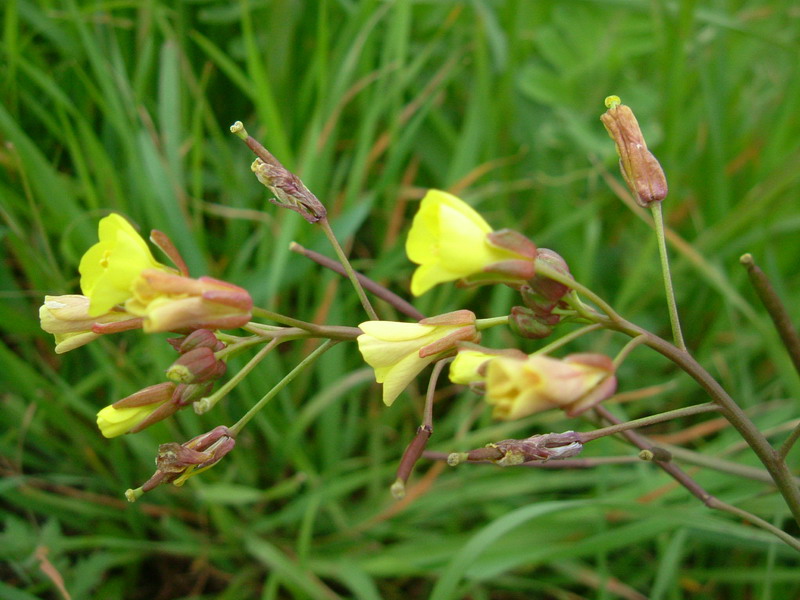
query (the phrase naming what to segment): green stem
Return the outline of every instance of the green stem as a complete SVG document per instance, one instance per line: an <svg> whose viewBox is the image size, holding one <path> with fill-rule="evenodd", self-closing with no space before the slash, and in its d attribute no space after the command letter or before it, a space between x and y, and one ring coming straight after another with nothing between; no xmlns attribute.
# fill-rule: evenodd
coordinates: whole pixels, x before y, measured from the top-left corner
<svg viewBox="0 0 800 600"><path fill-rule="evenodd" d="M509 316L507 315L505 316L498 317L479 319L476 320L476 326L477 330L481 331L495 326L508 324L509 320Z"/></svg>
<svg viewBox="0 0 800 600"><path fill-rule="evenodd" d="M798 424L793 430L789 436L784 442L781 446L778 452L782 460L785 460L786 457L796 441L800 438L800 424Z"/></svg>
<svg viewBox="0 0 800 600"><path fill-rule="evenodd" d="M661 202L652 202L651 209L655 225L655 230L657 238L662 272L670 321L675 345L682 350L687 350L683 337L673 288L666 244L662 209Z"/></svg>
<svg viewBox="0 0 800 600"><path fill-rule="evenodd" d="M549 354L561 347L584 335L605 327L600 323L593 323L593 324L585 326L561 337L547 345L535 351L533 354L542 355Z"/></svg>
<svg viewBox="0 0 800 600"><path fill-rule="evenodd" d="M675 419L719 410L719 406L712 402L701 404L656 414L645 417L579 434L581 443L586 443L605 436L612 435L629 430L643 427Z"/></svg>
<svg viewBox="0 0 800 600"><path fill-rule="evenodd" d="M702 454L680 447L664 443L661 447L673 455L674 458L684 462L703 467L764 483L774 483L769 473L761 468L744 465L719 458ZM799 479L795 478L795 483L800 483Z"/></svg>
<svg viewBox="0 0 800 600"><path fill-rule="evenodd" d="M594 303L614 321L625 321L612 307L599 296L590 289L575 280L571 277L560 272L544 264L537 263L537 274L562 284L583 295ZM584 315L584 311L580 311L578 306L573 307Z"/></svg>
<svg viewBox="0 0 800 600"><path fill-rule="evenodd" d="M686 350L678 348L665 340L628 322L613 327L632 335L647 335L647 345L668 358L693 378L711 397L713 401L719 405L722 415L730 422L752 449L769 472L776 486L786 502L796 521L800 524L800 490L794 482L791 472L779 453L775 451L764 436L746 414L722 387Z"/></svg>
<svg viewBox="0 0 800 600"><path fill-rule="evenodd" d="M770 316L777 331L798 373L800 373L800 336L794 327L790 316L783 303L764 272L757 266L751 254L745 254L740 259L741 264L745 266L751 283L758 296Z"/></svg>
<svg viewBox="0 0 800 600"><path fill-rule="evenodd" d="M244 379L256 365L260 363L267 354L284 340L280 338L275 338L268 343L238 372L220 388L209 396L201 399L193 404L193 408L196 414L203 414L209 411L224 397Z"/></svg>
<svg viewBox="0 0 800 600"><path fill-rule="evenodd" d="M642 335L635 337L622 348L613 361L615 368L619 368L619 367L633 350L640 345L644 344L647 340L646 336Z"/></svg>
<svg viewBox="0 0 800 600"><path fill-rule="evenodd" d="M590 299L608 315L608 320L597 314L592 319L610 329L620 331L632 337L646 336L645 344L669 359L693 378L710 396L715 403L719 405L722 414L740 434L767 469L796 521L800 525L800 489L794 483L792 474L782 456L771 446L766 438L727 392L694 358L684 347L678 347L648 331L624 319L596 294L581 284L543 265L537 272L555 281L560 282Z"/></svg>
<svg viewBox="0 0 800 600"><path fill-rule="evenodd" d="M363 307L370 319L375 321L379 320L378 316L371 305L357 276L333 232L327 217L322 217L318 222L335 251L351 282L356 292Z"/></svg>
<svg viewBox="0 0 800 600"><path fill-rule="evenodd" d="M304 369L315 361L326 351L338 341L329 339L323 343L303 360L255 404L239 421L229 428L234 438L250 420L275 396L301 373Z"/></svg>
<svg viewBox="0 0 800 600"><path fill-rule="evenodd" d="M333 326L319 325L295 319L258 307L253 307L252 312L253 316L258 316L281 322L294 328L298 328L317 337L339 340L353 340L363 333L361 330L355 327L341 326ZM272 335L272 331L275 331L275 336L288 335L289 330L274 330L270 328L265 331L265 335ZM252 323L247 325L252 329L257 329L260 325Z"/></svg>
<svg viewBox="0 0 800 600"><path fill-rule="evenodd" d="M800 551L800 541L761 518L749 512L724 502L715 497L711 497L707 505L711 508L727 512L745 520L771 533L783 541L788 545L798 551Z"/></svg>

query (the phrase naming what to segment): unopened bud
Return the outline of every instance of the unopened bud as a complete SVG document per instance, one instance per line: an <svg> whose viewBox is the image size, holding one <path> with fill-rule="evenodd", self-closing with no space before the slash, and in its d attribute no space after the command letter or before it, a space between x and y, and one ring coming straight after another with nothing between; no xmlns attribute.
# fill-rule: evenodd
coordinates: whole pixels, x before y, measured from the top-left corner
<svg viewBox="0 0 800 600"><path fill-rule="evenodd" d="M326 217L327 211L314 194L310 192L298 177L286 169L273 157L274 163L268 163L258 157L251 165L251 169L260 183L267 187L276 197L269 200L275 205L295 211L310 223L314 223Z"/></svg>
<svg viewBox="0 0 800 600"><path fill-rule="evenodd" d="M178 338L170 338L167 340L179 353L184 354L196 348L204 347L212 349L215 352L223 349L226 345L217 338L214 332L208 329L198 329L186 336Z"/></svg>
<svg viewBox="0 0 800 600"><path fill-rule="evenodd" d="M217 379L224 375L227 367L225 362L216 358L213 350L208 347L199 347L185 353L167 369L166 374L169 379L177 383L200 383Z"/></svg>
<svg viewBox="0 0 800 600"><path fill-rule="evenodd" d="M214 380L201 383L185 384L178 385L175 390L172 397L172 401L180 407L186 406L208 395L214 387Z"/></svg>
<svg viewBox="0 0 800 600"><path fill-rule="evenodd" d="M516 306L511 309L509 321L509 325L513 332L521 337L529 339L542 339L549 336L553 330L552 326L542 321L534 310L526 307Z"/></svg>
<svg viewBox="0 0 800 600"><path fill-rule="evenodd" d="M620 168L623 176L637 203L644 208L655 202L660 202L666 197L668 190L666 178L658 161L648 149L636 118L629 107L620 103L619 96L610 96L604 101L608 109L601 117L604 126L615 143L620 160Z"/></svg>

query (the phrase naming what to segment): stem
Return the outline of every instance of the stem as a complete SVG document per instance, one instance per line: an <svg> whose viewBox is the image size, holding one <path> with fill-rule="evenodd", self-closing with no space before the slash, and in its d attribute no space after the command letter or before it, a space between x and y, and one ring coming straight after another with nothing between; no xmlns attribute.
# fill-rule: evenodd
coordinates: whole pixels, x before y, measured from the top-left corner
<svg viewBox="0 0 800 600"><path fill-rule="evenodd" d="M579 434L581 443L586 443L605 436L612 435L625 431L697 414L716 411L720 409L718 405L711 402L664 412L634 420L617 424L589 432L584 432Z"/></svg>
<svg viewBox="0 0 800 600"><path fill-rule="evenodd" d="M723 388L694 358L685 348L679 348L646 330L624 319L596 294L581 284L543 265L539 271L542 275L559 282L583 294L597 304L608 316L607 321L598 314L595 318L596 322L605 324L607 328L622 332L632 337L643 335L647 337L647 345L669 359L693 378L711 397L720 407L722 415L733 425L768 470L776 486L786 502L797 523L800 524L800 488L794 484L791 472L779 453L775 451L764 436L746 414Z"/></svg>
<svg viewBox="0 0 800 600"><path fill-rule="evenodd" d="M537 274L562 284L576 291L585 296L594 303L614 321L625 321L612 307L599 296L590 289L572 278L542 263L537 263L536 269Z"/></svg>
<svg viewBox="0 0 800 600"><path fill-rule="evenodd" d="M798 551L800 551L800 541L772 524L749 512L742 509L726 503L713 496L709 499L708 507L727 512L745 520L771 533L783 541L788 545Z"/></svg>
<svg viewBox="0 0 800 600"><path fill-rule="evenodd" d="M256 365L273 349L283 341L279 337L272 340L267 344L238 372L218 390L207 397L201 399L193 404L193 408L196 414L203 414L209 411L224 397L243 380Z"/></svg>
<svg viewBox="0 0 800 600"><path fill-rule="evenodd" d="M509 316L508 315L504 316L491 318L477 319L476 322L476 327L479 331L483 330L499 325L504 325L508 324L509 320Z"/></svg>
<svg viewBox="0 0 800 600"><path fill-rule="evenodd" d="M258 307L253 307L252 312L253 315L281 322L292 327L299 328L316 336L343 341L344 340L353 340L363 333L361 330L355 327L339 326L331 326L319 325L295 319ZM259 324L250 324L251 326Z"/></svg>
<svg viewBox="0 0 800 600"><path fill-rule="evenodd" d="M675 464L658 461L653 461L656 464L682 485L693 495L699 499L710 508L728 512L746 520L770 532L796 550L800 551L800 541L753 514L723 502L710 494ZM645 451L651 446L646 439L632 431L627 431L622 434L636 446ZM593 410L604 419L615 424L621 423L615 416L602 406L598 406Z"/></svg>
<svg viewBox="0 0 800 600"><path fill-rule="evenodd" d="M798 373L800 373L800 338L783 303L771 284L765 273L756 265L752 255L748 253L741 256L740 261L746 268L751 284L772 320L777 331Z"/></svg>
<svg viewBox="0 0 800 600"><path fill-rule="evenodd" d="M622 348L613 361L615 368L619 368L619 367L633 350L647 341L647 337L643 335L640 335L635 337Z"/></svg>
<svg viewBox="0 0 800 600"><path fill-rule="evenodd" d="M298 376L304 369L315 361L320 356L338 341L328 339L304 359L253 406L248 411L239 421L229 428L232 436L233 437L237 436L243 427L279 392Z"/></svg>
<svg viewBox="0 0 800 600"><path fill-rule="evenodd" d="M323 217L318 222L335 251L351 282L360 300L362 305L370 319L375 321L380 320L371 305L357 276L333 232L327 217Z"/></svg>
<svg viewBox="0 0 800 600"><path fill-rule="evenodd" d="M675 446L668 444L662 444L660 447L672 454L677 459L688 463L760 482L771 484L773 481L768 472L761 468L744 465L719 458L702 454L680 447ZM800 483L799 479L795 478L795 483Z"/></svg>
<svg viewBox="0 0 800 600"><path fill-rule="evenodd" d="M662 272L670 321L675 345L682 350L686 350L686 346L683 338L672 282L665 237L663 217L661 202L652 202L651 209L655 225L655 230L657 238Z"/></svg>
<svg viewBox="0 0 800 600"><path fill-rule="evenodd" d="M542 355L546 355L576 339L591 332L604 328L603 323L593 323L593 324L585 326L581 328L563 336L547 345L535 351L533 354Z"/></svg>
<svg viewBox="0 0 800 600"><path fill-rule="evenodd" d="M364 275L360 273L356 272L356 276L364 288L377 297L385 301L400 312L418 321L424 319L424 315L411 304L401 297L390 290ZM327 257L312 250L306 248L295 242L291 242L289 249L294 252L306 257L326 268L346 277L348 273L341 264Z"/></svg>
<svg viewBox="0 0 800 600"><path fill-rule="evenodd" d="M796 441L800 438L800 424L798 424L793 430L789 436L784 442L781 446L778 452L781 459L784 460L793 446Z"/></svg>
<svg viewBox="0 0 800 600"><path fill-rule="evenodd" d="M644 335L648 338L645 344L669 359L688 374L711 396L712 400L720 406L721 413L736 429L752 449L770 473L776 486L785 500L796 521L800 524L800 489L794 484L792 475L786 464L746 414L714 378L685 350L679 348L657 336L621 318L621 320L608 326L632 336Z"/></svg>
<svg viewBox="0 0 800 600"><path fill-rule="evenodd" d="M444 366L451 360L445 359L437 362L432 372L427 390L423 415L423 422L418 428L415 436L404 452L397 470L396 480L391 487L391 493L395 499L400 500L405 496L407 481L415 465L423 453L429 439L433 432L433 401L438 379Z"/></svg>

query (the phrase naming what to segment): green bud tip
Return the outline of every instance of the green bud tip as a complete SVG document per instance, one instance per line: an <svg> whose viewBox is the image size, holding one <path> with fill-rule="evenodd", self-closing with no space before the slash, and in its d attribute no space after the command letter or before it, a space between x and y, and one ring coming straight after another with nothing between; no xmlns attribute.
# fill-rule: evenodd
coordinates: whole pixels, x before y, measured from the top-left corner
<svg viewBox="0 0 800 600"><path fill-rule="evenodd" d="M144 493L140 487L136 489L129 489L125 491L125 496L128 501L132 503L137 501L137 499L141 497Z"/></svg>
<svg viewBox="0 0 800 600"><path fill-rule="evenodd" d="M750 266L754 264L754 260L753 259L752 254L748 253L743 254L739 259L741 264L746 266Z"/></svg>
<svg viewBox="0 0 800 600"><path fill-rule="evenodd" d="M447 460L447 464L452 467L454 467L468 460L468 453L460 452L455 452L457 453L452 453L448 455Z"/></svg>
<svg viewBox="0 0 800 600"><path fill-rule="evenodd" d="M641 460L648 461L648 462L653 460L654 458L654 454L652 451L648 450L642 450L638 455L638 456Z"/></svg>
<svg viewBox="0 0 800 600"><path fill-rule="evenodd" d="M615 95L611 95L605 98L604 103L607 109L610 109L617 106L621 104L621 99Z"/></svg>
<svg viewBox="0 0 800 600"><path fill-rule="evenodd" d="M209 411L213 406L209 397L204 397L199 400L193 403L193 409L196 415L201 415Z"/></svg>
<svg viewBox="0 0 800 600"><path fill-rule="evenodd" d="M194 376L188 367L184 365L175 364L165 371L167 378L176 383L191 383L194 378Z"/></svg>
<svg viewBox="0 0 800 600"><path fill-rule="evenodd" d="M390 487L390 492L394 499L399 500L403 499L406 494L406 490L405 483L401 479L397 479Z"/></svg>
<svg viewBox="0 0 800 600"><path fill-rule="evenodd" d="M230 127L230 131L239 137L240 139L245 140L250 136L241 121L237 121L232 125Z"/></svg>

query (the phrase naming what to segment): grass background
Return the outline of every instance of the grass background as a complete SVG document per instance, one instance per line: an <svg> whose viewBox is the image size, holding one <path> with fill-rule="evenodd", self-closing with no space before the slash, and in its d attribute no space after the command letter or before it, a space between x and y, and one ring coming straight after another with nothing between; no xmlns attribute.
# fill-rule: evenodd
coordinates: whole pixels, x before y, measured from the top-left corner
<svg viewBox="0 0 800 600"><path fill-rule="evenodd" d="M412 269L403 252L404 233L425 188L438 187L460 193L497 228L514 227L566 257L575 275L635 322L668 335L654 236L622 200L613 147L598 119L604 97L614 92L633 107L670 180L667 223L684 242L671 248L687 343L765 430L796 419L800 383L746 281L737 257L752 251L800 321L798 294L800 138L800 13L792 0L558 1L142 1L6 0L0 46L0 240L0 379L2 387L0 598L63 598L42 566L52 566L73 598L318 598L791 598L800 594L797 555L760 531L707 509L650 464L609 465L579 472L419 464L408 500L397 504L387 493L398 458L420 421L423 378L387 410L353 345L339 345L262 412L223 463L181 488L159 488L132 506L121 495L149 477L157 444L187 439L218 424L231 424L311 348L298 342L271 356L218 408L200 418L189 411L135 436L105 440L95 431L94 414L102 406L159 380L172 355L162 335L120 334L59 357L38 327L37 310L44 295L78 291L77 263L96 235L96 221L110 211L121 212L143 228L167 231L184 254L193 273L222 277L250 289L257 304L307 320L355 326L364 316L347 283L287 251L291 239L331 255L320 232L289 211L276 211L248 170L252 155L227 129L238 118L325 202L359 269L405 295ZM493 423L477 397L446 386L438 403L432 450L464 450L501 438L592 426L551 413L508 424ZM620 371L621 390L640 397L612 407L620 417L637 417L706 400L701 391L656 354L640 348ZM780 498L764 485L706 469L690 471L710 492L797 533ZM681 442L700 453L756 464L733 431L707 416L650 430L670 436L699 423ZM442 285L416 302L427 315L467 307L484 316L502 315L515 300L508 289L458 290ZM569 349L614 352L623 340L600 334ZM587 456L631 455L634 451L614 439L590 445ZM506 332L493 330L484 340L498 346L517 343Z"/></svg>

